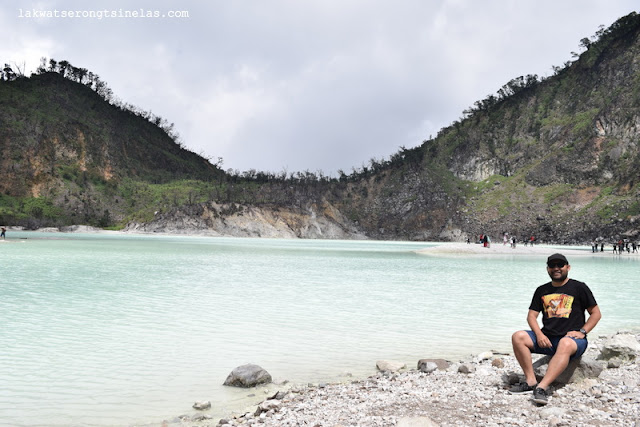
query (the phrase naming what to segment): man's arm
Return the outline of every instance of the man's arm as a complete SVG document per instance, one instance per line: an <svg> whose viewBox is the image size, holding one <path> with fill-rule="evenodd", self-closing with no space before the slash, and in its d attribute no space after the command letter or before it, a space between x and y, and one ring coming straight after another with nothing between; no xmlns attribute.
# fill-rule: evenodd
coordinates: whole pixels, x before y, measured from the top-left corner
<svg viewBox="0 0 640 427"><path fill-rule="evenodd" d="M601 312L598 305L597 305L587 308L587 312L589 313L589 317L586 322L583 328L588 333L593 330L602 317Z"/></svg>
<svg viewBox="0 0 640 427"><path fill-rule="evenodd" d="M586 322L582 328L588 333L593 330L601 318L601 313L598 305L595 305L586 309L589 314L589 317ZM571 337L578 338L585 338L581 332L577 331L569 331L566 335Z"/></svg>
<svg viewBox="0 0 640 427"><path fill-rule="evenodd" d="M552 345L550 341L546 335L542 332L537 320L537 318L540 312L533 310L529 309L527 317L527 322L529 326L536 336L538 345L543 348L550 348Z"/></svg>

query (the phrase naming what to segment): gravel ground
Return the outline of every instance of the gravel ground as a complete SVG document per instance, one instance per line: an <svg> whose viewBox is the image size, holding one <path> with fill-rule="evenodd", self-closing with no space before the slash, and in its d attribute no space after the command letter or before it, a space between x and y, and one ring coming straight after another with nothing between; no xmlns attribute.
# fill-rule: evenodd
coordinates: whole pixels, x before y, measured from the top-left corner
<svg viewBox="0 0 640 427"><path fill-rule="evenodd" d="M236 415L223 420L208 419L205 411L193 417L186 417L164 425L216 426L221 424L271 426L401 426L406 427L429 426L640 426L640 370L635 360L604 369L599 376L556 388L547 406L539 406L530 400L531 394L512 395L508 392L509 378L521 372L514 357L510 355L493 355L489 353L469 361L452 363L448 369L425 373L415 370L395 372L381 372L369 378L348 383L293 387L262 403L255 411ZM592 342L584 357L597 358L604 337Z"/></svg>

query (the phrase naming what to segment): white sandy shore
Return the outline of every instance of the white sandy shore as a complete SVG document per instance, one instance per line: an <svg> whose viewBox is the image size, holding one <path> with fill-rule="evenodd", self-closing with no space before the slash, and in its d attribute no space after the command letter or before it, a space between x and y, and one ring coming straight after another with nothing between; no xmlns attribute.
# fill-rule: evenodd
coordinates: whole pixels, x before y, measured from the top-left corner
<svg viewBox="0 0 640 427"><path fill-rule="evenodd" d="M504 245L502 241L491 243L489 247L485 247L481 244L476 243L452 242L444 242L416 251L417 253L427 255L535 255L548 255L558 252L568 256L579 256L592 255L591 248L587 246L568 246L547 244L525 245L519 242L514 249L508 244ZM205 237L224 237L218 233L209 230L195 229L191 230L187 229L162 232L147 232L136 230L105 230L101 228L85 225L73 225L60 227L47 227L29 231L55 233L72 233L128 235L182 236ZM8 232L15 231L27 231L23 226L7 226ZM612 249L610 245L605 248L604 254L612 255ZM432 244L435 242L425 242L425 244Z"/></svg>
<svg viewBox="0 0 640 427"><path fill-rule="evenodd" d="M564 248L560 245L537 244L532 246L519 243L515 249L508 244L504 246L502 242L492 244L486 248L481 244L458 242L442 242L435 246L416 251L425 254L459 254L463 255L472 254L523 254L527 255L536 254L550 254L556 252L584 255L591 254L590 248L584 245L584 250L577 249L575 245L570 248ZM208 237L221 235L211 231L198 229L160 232L147 232L136 230L106 230L101 228L85 225L73 225L60 227L46 227L33 230L27 230L21 226L7 226L7 231L28 231L52 233L81 233L92 234L155 235ZM610 253L611 247L604 249ZM425 242L426 245L434 242Z"/></svg>
<svg viewBox="0 0 640 427"><path fill-rule="evenodd" d="M427 255L520 255L547 256L558 252L568 256L577 256L592 255L590 248L578 249L574 246L570 247L563 247L559 245L545 245L525 246L521 244L513 248L509 245L497 244L491 244L490 247L485 247L481 244L469 243L443 243L438 245L416 251L417 253Z"/></svg>

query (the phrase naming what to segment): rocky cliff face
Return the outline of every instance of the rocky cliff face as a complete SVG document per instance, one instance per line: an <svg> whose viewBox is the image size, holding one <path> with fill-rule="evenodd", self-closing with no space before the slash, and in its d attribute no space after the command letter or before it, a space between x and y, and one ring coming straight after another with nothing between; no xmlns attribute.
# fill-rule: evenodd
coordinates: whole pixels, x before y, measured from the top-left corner
<svg viewBox="0 0 640 427"><path fill-rule="evenodd" d="M333 206L326 202L319 204L310 204L303 208L258 207L249 205L221 204L211 202L178 208L164 213L157 213L152 221L144 223L129 223L124 231L155 233L198 234L221 236L275 238L338 239L364 239L368 237Z"/></svg>

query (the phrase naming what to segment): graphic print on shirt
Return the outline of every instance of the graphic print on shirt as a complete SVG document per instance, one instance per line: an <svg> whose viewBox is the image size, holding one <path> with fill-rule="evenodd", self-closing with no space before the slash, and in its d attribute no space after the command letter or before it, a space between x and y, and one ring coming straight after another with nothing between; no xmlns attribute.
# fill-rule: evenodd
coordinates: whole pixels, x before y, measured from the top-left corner
<svg viewBox="0 0 640 427"><path fill-rule="evenodd" d="M569 317L574 299L574 297L566 294L549 294L542 297L543 305L545 312L549 318L569 318Z"/></svg>

